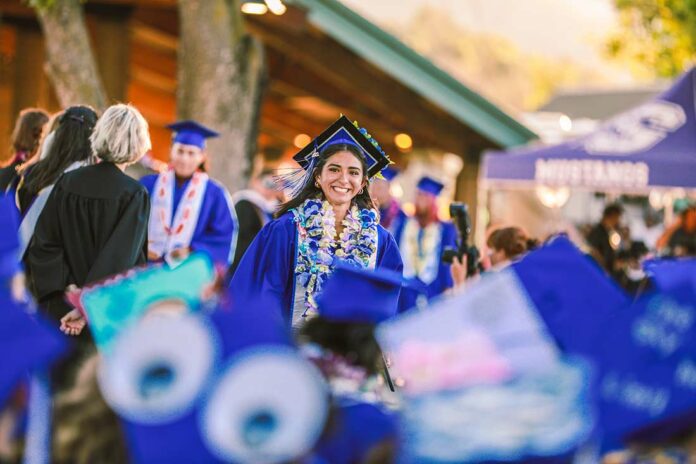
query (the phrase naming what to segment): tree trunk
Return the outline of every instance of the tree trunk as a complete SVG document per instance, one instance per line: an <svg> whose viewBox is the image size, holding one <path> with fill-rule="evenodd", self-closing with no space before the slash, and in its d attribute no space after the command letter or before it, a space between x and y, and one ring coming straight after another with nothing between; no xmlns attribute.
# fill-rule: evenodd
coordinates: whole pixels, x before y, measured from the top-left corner
<svg viewBox="0 0 696 464"><path fill-rule="evenodd" d="M178 53L178 75L177 112L180 119L193 119L219 132L221 137L211 139L208 144L209 162L215 177L233 191L244 188L255 154L261 99L266 80L265 56L262 44L256 39L245 33L238 2L233 0L179 0L180 38Z"/></svg>
<svg viewBox="0 0 696 464"><path fill-rule="evenodd" d="M80 104L90 105L98 110L104 109L106 105L105 93L91 48L82 8L79 0L61 0L47 3L43 6L34 6L44 34L47 53L46 71L54 86L60 105L64 107Z"/></svg>

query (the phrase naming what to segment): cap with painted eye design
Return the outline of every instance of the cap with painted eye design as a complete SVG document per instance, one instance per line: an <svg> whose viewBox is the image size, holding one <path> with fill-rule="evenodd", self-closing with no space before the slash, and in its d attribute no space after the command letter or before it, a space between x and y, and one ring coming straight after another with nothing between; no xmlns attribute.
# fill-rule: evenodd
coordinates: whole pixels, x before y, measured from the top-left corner
<svg viewBox="0 0 696 464"><path fill-rule="evenodd" d="M207 384L212 373L217 355L215 335L202 319L191 314L180 314L173 316L153 316L126 330L116 341L111 355L102 362L99 381L105 399L120 416L134 422L155 424L175 420L191 410Z"/></svg>
<svg viewBox="0 0 696 464"><path fill-rule="evenodd" d="M322 433L328 412L328 389L316 368L290 348L275 347L253 350L235 359L224 372L214 388L201 417L203 436L210 449L222 460L243 463L261 462L268 463L285 462L309 452Z"/></svg>

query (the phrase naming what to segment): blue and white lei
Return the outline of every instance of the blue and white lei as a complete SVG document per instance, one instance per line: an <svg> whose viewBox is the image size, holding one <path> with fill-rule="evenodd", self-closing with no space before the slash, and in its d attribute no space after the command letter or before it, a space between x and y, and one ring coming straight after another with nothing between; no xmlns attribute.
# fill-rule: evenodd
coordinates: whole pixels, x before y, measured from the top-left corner
<svg viewBox="0 0 696 464"><path fill-rule="evenodd" d="M370 266L377 252L378 230L378 216L376 210L360 209L354 205L350 208L343 221L343 231L336 241L335 215L330 203L317 199L308 199L300 206L292 211L298 230L298 253L295 274L300 277L300 281L305 290L305 310L303 317L317 312L315 296L333 270L334 260L338 259L357 267L366 268Z"/></svg>

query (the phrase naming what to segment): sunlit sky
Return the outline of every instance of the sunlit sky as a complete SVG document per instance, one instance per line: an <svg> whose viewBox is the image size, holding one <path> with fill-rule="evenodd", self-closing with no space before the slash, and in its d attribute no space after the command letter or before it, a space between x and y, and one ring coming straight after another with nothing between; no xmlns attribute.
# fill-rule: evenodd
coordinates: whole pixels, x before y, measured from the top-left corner
<svg viewBox="0 0 696 464"><path fill-rule="evenodd" d="M600 44L607 33L616 25L617 17L611 0L341 0L347 5L377 24L405 22L424 4L446 11L463 26L470 30L496 34L508 38L523 50L552 57L569 57L588 65L601 64Z"/></svg>

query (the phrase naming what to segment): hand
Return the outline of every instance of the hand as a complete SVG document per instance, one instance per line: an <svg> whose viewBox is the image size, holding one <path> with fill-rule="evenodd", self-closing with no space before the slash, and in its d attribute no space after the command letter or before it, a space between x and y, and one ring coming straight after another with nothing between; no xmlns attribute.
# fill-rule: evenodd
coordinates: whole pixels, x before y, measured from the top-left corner
<svg viewBox="0 0 696 464"><path fill-rule="evenodd" d="M16 302L26 302L30 299L26 287L26 280L24 272L17 272L12 278L10 284L10 288L12 299Z"/></svg>
<svg viewBox="0 0 696 464"><path fill-rule="evenodd" d="M465 282L467 277L467 257L468 256L464 255L461 260L455 256L451 265L450 271L453 281L455 289Z"/></svg>
<svg viewBox="0 0 696 464"><path fill-rule="evenodd" d="M69 312L60 320L61 324L60 329L63 332L68 335L75 336L79 335L86 325L87 321L82 314L78 309L74 309Z"/></svg>
<svg viewBox="0 0 696 464"><path fill-rule="evenodd" d="M177 248L173 250L172 249L171 256L172 258L179 261L182 260L186 259L189 255L191 250L187 247L183 247L181 248Z"/></svg>
<svg viewBox="0 0 696 464"><path fill-rule="evenodd" d="M160 255L150 250L148 250L147 257L148 261L156 261L160 259L161 257Z"/></svg>

